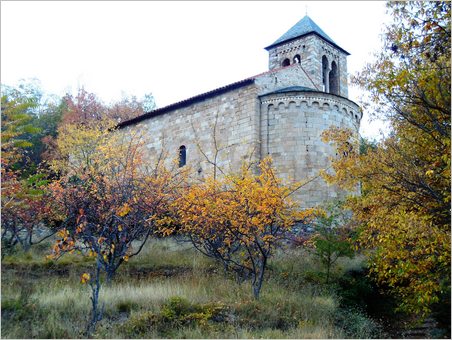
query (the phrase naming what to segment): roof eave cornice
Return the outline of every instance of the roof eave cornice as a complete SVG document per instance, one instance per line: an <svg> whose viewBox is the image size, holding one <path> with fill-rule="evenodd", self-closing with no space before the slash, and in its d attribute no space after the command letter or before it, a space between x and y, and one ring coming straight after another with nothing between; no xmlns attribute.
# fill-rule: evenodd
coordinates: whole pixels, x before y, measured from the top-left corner
<svg viewBox="0 0 452 340"><path fill-rule="evenodd" d="M274 48L285 44L303 37L310 35L315 35L323 40L328 43L332 45L347 55L351 54L333 42L324 38L323 36L318 33L314 31L304 34L276 43L272 44L264 48L265 50L269 51L269 50Z"/></svg>

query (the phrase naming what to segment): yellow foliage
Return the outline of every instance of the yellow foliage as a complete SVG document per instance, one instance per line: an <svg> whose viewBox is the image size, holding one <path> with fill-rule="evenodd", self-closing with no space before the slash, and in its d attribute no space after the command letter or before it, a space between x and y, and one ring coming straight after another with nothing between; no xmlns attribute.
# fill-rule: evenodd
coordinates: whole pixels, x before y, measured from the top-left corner
<svg viewBox="0 0 452 340"><path fill-rule="evenodd" d="M90 274L88 273L83 273L81 276L80 282L83 284L85 284L89 282L90 280Z"/></svg>
<svg viewBox="0 0 452 340"><path fill-rule="evenodd" d="M332 160L334 173L324 174L327 181L349 189L361 187L362 196L348 199L348 207L353 211L356 224L362 228L359 241L361 246L371 250L371 272L379 282L388 286L402 299L401 308L425 315L429 314L432 303L438 302L445 292L450 291L451 243L450 210L451 194L451 109L450 2L425 2L388 2L388 8L395 20L387 29L385 36L386 47L379 54L373 63L366 66L362 72L355 77L355 82L369 91L372 106L379 118L384 118L391 127L391 134L376 144L362 144L360 153L353 145L354 153L346 153L347 146L354 144L350 131L332 129L324 134L325 140L335 144L338 156Z"/></svg>
<svg viewBox="0 0 452 340"><path fill-rule="evenodd" d="M205 182L187 188L173 204L174 214L177 218L177 232L188 235L199 246L216 258L226 262L228 266L233 264L228 261L234 257L235 266L246 268L256 276L260 270L258 263L264 263L297 221L306 220L313 214L313 210L300 211L297 203L290 198L289 194L301 184L286 185L277 177L270 158L265 158L259 165L258 169L253 169L248 165L244 165L240 172L235 174L227 174L220 178L209 177ZM168 227L160 232L168 234Z"/></svg>
<svg viewBox="0 0 452 340"><path fill-rule="evenodd" d="M131 210L131 209L128 203L125 203L124 205L117 210L117 214L119 217L123 217L127 215Z"/></svg>
<svg viewBox="0 0 452 340"><path fill-rule="evenodd" d="M432 161L433 154L426 145L421 149L417 149L400 139L388 138L375 149L370 149L364 154L356 154L350 157L333 160L334 175L328 177L328 181L350 188L361 184L362 196L348 199L347 206L353 211L356 224L364 227L359 239L361 247L372 250L371 273L380 283L388 285L402 298L403 303L400 307L422 313L428 313L430 304L438 300L438 296L443 288L444 277L450 276L450 256L451 252L450 239L450 177L437 176L429 167L435 162L439 165L439 160ZM339 145L345 141L330 133L325 135ZM421 167L421 158L427 159ZM442 163L444 167L449 167L448 163Z"/></svg>

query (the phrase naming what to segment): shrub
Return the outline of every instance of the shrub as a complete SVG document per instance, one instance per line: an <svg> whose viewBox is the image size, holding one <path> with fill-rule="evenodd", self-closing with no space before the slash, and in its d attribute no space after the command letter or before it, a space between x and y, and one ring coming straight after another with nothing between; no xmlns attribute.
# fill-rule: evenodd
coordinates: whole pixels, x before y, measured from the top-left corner
<svg viewBox="0 0 452 340"><path fill-rule="evenodd" d="M367 339L372 338L382 338L382 331L381 326L374 321L370 318L365 315L362 311L355 309L349 308L347 309L341 309L336 315L335 320L336 326L342 329L346 338L351 338Z"/></svg>
<svg viewBox="0 0 452 340"><path fill-rule="evenodd" d="M354 254L350 240L351 232L347 226L350 218L346 211L342 210L339 203L327 207L326 212L322 212L318 214L314 222L314 228L315 232L308 243L312 245L313 250L315 254L326 269L325 278L325 282L329 283L332 267L340 257L347 257L352 258Z"/></svg>
<svg viewBox="0 0 452 340"><path fill-rule="evenodd" d="M146 312L133 315L123 324L126 335L132 337L143 337L152 334L155 336L173 337L175 333L182 328L191 327L212 331L214 327L213 323L228 322L228 311L227 307L219 303L203 304L193 304L184 298L176 296L169 299L163 304L159 313Z"/></svg>

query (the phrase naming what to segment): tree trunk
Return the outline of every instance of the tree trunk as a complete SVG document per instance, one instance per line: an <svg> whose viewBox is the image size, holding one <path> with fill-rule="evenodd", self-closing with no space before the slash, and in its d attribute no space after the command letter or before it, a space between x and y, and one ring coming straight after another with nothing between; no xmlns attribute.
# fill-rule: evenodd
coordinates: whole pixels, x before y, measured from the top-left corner
<svg viewBox="0 0 452 340"><path fill-rule="evenodd" d="M326 280L326 284L330 283L329 282L330 272L331 265L330 261L328 261L327 266Z"/></svg>
<svg viewBox="0 0 452 340"><path fill-rule="evenodd" d="M260 293L262 286L266 267L267 257L264 256L258 267L258 272L254 273L253 284L252 282L253 292L254 297L257 301L259 299Z"/></svg>
<svg viewBox="0 0 452 340"><path fill-rule="evenodd" d="M103 310L99 310L99 292L101 287L100 280L100 272L102 264L101 264L100 260L96 260L96 270L94 279L94 283L90 283L92 291L91 302L92 300L92 312L91 319L87 327L86 333L89 338L96 329L97 322L102 319Z"/></svg>

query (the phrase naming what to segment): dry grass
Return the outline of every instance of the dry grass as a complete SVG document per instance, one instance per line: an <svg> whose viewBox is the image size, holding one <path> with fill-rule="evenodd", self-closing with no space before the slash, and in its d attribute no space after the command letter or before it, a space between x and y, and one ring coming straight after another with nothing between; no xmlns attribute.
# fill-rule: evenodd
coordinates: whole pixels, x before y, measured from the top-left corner
<svg viewBox="0 0 452 340"><path fill-rule="evenodd" d="M239 284L229 277L225 277L220 269L213 270L213 262L192 250L171 240L158 240L150 243L141 254L126 264L132 268L147 268L151 274L153 268L170 267L181 269L182 274L167 277L148 275L138 279L131 276L125 271L121 272L111 285L103 285L100 292L100 301L105 307L105 318L99 325L96 337L113 338L124 338L128 334L141 338L153 338L167 336L174 338L339 338L357 336L361 334L345 334L343 330L335 325L335 315L340 312L337 297L320 285L302 281L306 272L318 270L314 261L308 254L296 252L278 254L269 271L269 279L264 283L261 299L254 302L249 283ZM32 272L18 273L11 269L2 273L2 332L4 338L82 338L90 310L90 286L78 283L79 272L72 270L69 275L62 277L53 273L50 267L48 274L34 277ZM151 328L140 333L124 333L130 329L131 320L147 313L160 314L164 303L174 296L180 296L192 304L220 304L228 310L232 320L204 323L179 324L169 324L168 334L162 334ZM345 267L359 266L358 259L340 265ZM358 320L366 329L372 325L363 318ZM41 255L32 254L32 261L36 266ZM19 255L19 263L26 262L24 255ZM14 265L14 257L10 257L7 262ZM42 270L49 267L41 260Z"/></svg>

